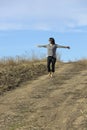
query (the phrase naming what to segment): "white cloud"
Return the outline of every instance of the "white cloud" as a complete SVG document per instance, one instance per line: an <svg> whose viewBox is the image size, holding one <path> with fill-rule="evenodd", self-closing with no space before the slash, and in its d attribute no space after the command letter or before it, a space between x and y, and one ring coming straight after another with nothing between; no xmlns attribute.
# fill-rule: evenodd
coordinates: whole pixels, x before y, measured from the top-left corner
<svg viewBox="0 0 87 130"><path fill-rule="evenodd" d="M0 1L0 30L19 29L27 29L44 30L62 31L74 30L78 30L77 27L87 26L87 1L85 0L71 0L73 1L67 0L29 0L2 0L4 1Z"/></svg>

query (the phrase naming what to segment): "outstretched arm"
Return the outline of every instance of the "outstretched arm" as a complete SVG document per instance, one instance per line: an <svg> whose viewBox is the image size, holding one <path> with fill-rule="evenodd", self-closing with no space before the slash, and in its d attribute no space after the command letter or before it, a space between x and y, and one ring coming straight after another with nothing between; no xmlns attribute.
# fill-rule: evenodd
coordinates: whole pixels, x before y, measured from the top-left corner
<svg viewBox="0 0 87 130"><path fill-rule="evenodd" d="M37 47L42 47L47 48L47 45L37 45Z"/></svg>
<svg viewBox="0 0 87 130"><path fill-rule="evenodd" d="M62 46L57 44L57 48L63 48L70 49L70 46Z"/></svg>

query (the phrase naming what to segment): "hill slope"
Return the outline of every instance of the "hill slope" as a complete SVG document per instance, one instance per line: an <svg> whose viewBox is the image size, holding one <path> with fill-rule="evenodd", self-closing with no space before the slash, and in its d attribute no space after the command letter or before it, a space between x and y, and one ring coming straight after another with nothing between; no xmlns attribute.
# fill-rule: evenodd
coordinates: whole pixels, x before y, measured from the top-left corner
<svg viewBox="0 0 87 130"><path fill-rule="evenodd" d="M32 81L29 84L22 87L16 89L16 90L9 92L2 96L0 96L0 130L87 130L87 64L82 62L78 62L76 63L72 63L64 64L57 68L57 70L54 78L50 78L46 75L40 77L36 80Z"/></svg>

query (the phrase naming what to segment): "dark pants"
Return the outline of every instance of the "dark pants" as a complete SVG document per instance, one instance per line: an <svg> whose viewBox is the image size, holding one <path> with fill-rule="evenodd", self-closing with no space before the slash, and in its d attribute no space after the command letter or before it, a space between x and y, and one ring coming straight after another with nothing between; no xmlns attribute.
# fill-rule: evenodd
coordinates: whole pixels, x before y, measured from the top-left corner
<svg viewBox="0 0 87 130"><path fill-rule="evenodd" d="M51 56L50 55L47 59L47 66L48 72L55 72L55 68L56 58L55 58Z"/></svg>

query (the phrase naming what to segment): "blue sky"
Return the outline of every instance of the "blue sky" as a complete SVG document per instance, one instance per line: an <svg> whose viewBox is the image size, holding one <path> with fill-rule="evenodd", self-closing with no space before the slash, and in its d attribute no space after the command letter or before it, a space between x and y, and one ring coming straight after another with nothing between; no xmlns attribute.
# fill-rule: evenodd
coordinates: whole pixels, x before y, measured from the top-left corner
<svg viewBox="0 0 87 130"><path fill-rule="evenodd" d="M36 55L46 55L46 50L44 49L40 49L35 47L35 45L40 44L44 44L48 43L48 38L53 36L56 40L56 44L57 43L61 45L67 45L71 46L71 50L61 49L58 50L62 57L62 61L74 60L82 58L87 58L87 0L58 0L8 0L2 0L4 1L0 1L0 57L8 56L25 55L31 55L33 51Z"/></svg>

